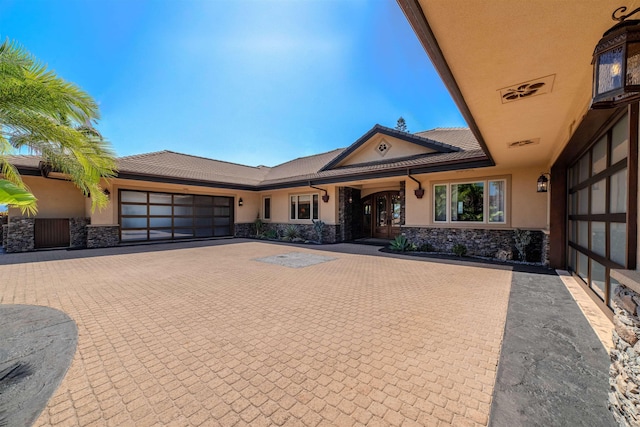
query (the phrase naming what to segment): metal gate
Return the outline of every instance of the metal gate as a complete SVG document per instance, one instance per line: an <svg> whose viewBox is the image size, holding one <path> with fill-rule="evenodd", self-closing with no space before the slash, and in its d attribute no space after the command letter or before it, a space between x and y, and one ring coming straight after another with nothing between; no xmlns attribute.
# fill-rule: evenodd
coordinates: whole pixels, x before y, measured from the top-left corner
<svg viewBox="0 0 640 427"><path fill-rule="evenodd" d="M70 247L70 240L69 219L40 219L36 218L34 226L34 244L36 249L49 248L66 247Z"/></svg>

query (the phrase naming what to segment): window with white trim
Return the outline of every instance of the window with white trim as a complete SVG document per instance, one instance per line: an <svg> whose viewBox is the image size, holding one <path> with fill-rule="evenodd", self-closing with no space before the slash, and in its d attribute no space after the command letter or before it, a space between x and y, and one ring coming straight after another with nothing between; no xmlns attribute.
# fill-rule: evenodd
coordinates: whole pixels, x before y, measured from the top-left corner
<svg viewBox="0 0 640 427"><path fill-rule="evenodd" d="M500 179L498 180L482 180L467 182L433 184L433 222L438 223L461 223L506 224L506 180Z"/></svg>
<svg viewBox="0 0 640 427"><path fill-rule="evenodd" d="M271 197L264 197L263 200L263 220L270 220L271 218Z"/></svg>
<svg viewBox="0 0 640 427"><path fill-rule="evenodd" d="M319 211L318 198L319 200L318 194L307 194L303 195L295 195L290 197L290 220L317 220Z"/></svg>

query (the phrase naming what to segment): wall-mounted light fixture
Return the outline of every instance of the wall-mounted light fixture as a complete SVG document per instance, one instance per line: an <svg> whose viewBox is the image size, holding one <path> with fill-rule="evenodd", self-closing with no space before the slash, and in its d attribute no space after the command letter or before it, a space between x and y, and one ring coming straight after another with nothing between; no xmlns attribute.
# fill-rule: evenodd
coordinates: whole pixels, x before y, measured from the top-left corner
<svg viewBox="0 0 640 427"><path fill-rule="evenodd" d="M244 199L240 198L238 200L238 206L241 206L239 207L243 206L243 200Z"/></svg>
<svg viewBox="0 0 640 427"><path fill-rule="evenodd" d="M545 193L548 192L549 182L549 178L548 180L547 176L551 177L549 173L541 173L541 174L537 181L537 192L541 193Z"/></svg>
<svg viewBox="0 0 640 427"><path fill-rule="evenodd" d="M311 181L309 181L309 187L322 191L324 191L324 195L321 196L322 199L324 203L327 203L329 200L329 196L327 190L311 185Z"/></svg>
<svg viewBox="0 0 640 427"><path fill-rule="evenodd" d="M418 183L418 189L415 189L414 192L415 195L419 200L420 198L421 200L425 193L425 190L422 188L421 183L421 182L416 179L409 174L409 171L407 174L408 178L412 179L414 182Z"/></svg>
<svg viewBox="0 0 640 427"><path fill-rule="evenodd" d="M597 109L612 108L628 104L640 100L640 19L625 20L640 11L639 7L627 14L623 15L627 8L623 6L616 9L612 14L612 19L619 22L604 33L594 50L592 63L594 67L593 80L593 98L591 108Z"/></svg>
<svg viewBox="0 0 640 427"><path fill-rule="evenodd" d="M103 194L105 194L108 198L110 195L110 190L107 188L106 188L102 190Z"/></svg>

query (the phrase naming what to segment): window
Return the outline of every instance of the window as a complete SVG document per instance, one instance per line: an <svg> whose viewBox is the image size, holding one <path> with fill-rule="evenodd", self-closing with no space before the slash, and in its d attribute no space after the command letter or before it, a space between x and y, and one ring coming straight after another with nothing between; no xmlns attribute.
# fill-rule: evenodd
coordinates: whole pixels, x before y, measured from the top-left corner
<svg viewBox="0 0 640 427"><path fill-rule="evenodd" d="M506 223L506 180L487 180L446 184L434 184L434 222L467 223L479 223L502 224Z"/></svg>
<svg viewBox="0 0 640 427"><path fill-rule="evenodd" d="M263 219L266 220L270 220L271 218L271 197L264 197L263 200Z"/></svg>
<svg viewBox="0 0 640 427"><path fill-rule="evenodd" d="M299 195L291 196L291 200L290 219L293 220L318 220L318 194L308 195Z"/></svg>

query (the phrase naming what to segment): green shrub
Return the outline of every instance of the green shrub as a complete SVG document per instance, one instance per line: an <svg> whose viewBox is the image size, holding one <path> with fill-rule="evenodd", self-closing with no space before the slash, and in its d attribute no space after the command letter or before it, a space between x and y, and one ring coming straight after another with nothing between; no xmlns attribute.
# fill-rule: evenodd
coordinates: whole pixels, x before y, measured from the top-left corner
<svg viewBox="0 0 640 427"><path fill-rule="evenodd" d="M289 241L300 237L300 233L296 224L289 224L285 229L283 233L283 238Z"/></svg>
<svg viewBox="0 0 640 427"><path fill-rule="evenodd" d="M259 237L261 236L263 231L264 225L263 221L259 218L256 218L256 219L253 224L255 229L255 234L258 238Z"/></svg>
<svg viewBox="0 0 640 427"><path fill-rule="evenodd" d="M414 251L417 249L416 245L412 243L407 240L406 236L402 235L398 235L390 244L390 250L401 252Z"/></svg>
<svg viewBox="0 0 640 427"><path fill-rule="evenodd" d="M465 245L458 243L454 245L452 249L453 253L458 256L461 257L465 256L467 252L467 249Z"/></svg>
<svg viewBox="0 0 640 427"><path fill-rule="evenodd" d="M529 230L514 229L514 238L515 246L518 251L520 260L522 261L526 261L527 250L527 246L531 243L531 234Z"/></svg>
<svg viewBox="0 0 640 427"><path fill-rule="evenodd" d="M269 229L263 233L263 236L268 239L277 239L278 237L277 231L273 229Z"/></svg>

